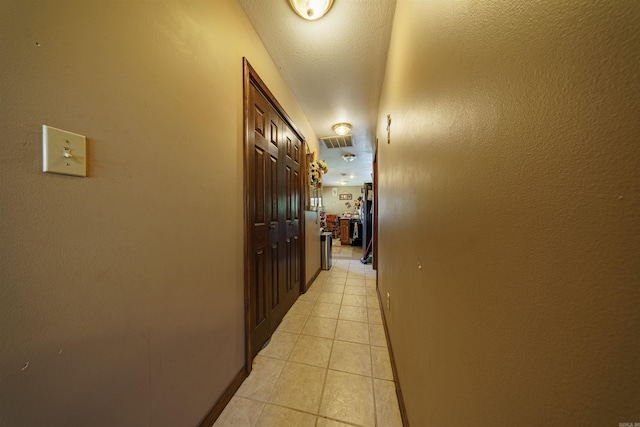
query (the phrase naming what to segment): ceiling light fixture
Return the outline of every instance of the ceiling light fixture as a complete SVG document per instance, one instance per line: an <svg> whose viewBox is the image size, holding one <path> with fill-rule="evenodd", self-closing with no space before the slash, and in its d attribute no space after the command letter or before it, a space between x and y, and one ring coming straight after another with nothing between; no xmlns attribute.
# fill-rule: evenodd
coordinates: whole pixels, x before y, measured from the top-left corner
<svg viewBox="0 0 640 427"><path fill-rule="evenodd" d="M356 155L349 153L346 154L345 153L342 157L344 161L349 163L356 159Z"/></svg>
<svg viewBox="0 0 640 427"><path fill-rule="evenodd" d="M339 135L345 135L350 132L352 126L348 123L337 123L331 128Z"/></svg>
<svg viewBox="0 0 640 427"><path fill-rule="evenodd" d="M288 0L291 6L298 15L307 20L315 20L325 16L333 5L333 0Z"/></svg>

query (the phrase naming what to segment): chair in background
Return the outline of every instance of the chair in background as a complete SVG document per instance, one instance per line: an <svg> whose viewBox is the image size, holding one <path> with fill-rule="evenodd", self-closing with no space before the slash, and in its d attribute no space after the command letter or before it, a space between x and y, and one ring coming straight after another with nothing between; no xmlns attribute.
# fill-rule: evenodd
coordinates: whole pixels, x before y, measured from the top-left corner
<svg viewBox="0 0 640 427"><path fill-rule="evenodd" d="M339 239L340 237L340 229L337 217L337 215L333 214L327 214L326 217L326 230L332 233L332 237L335 238Z"/></svg>

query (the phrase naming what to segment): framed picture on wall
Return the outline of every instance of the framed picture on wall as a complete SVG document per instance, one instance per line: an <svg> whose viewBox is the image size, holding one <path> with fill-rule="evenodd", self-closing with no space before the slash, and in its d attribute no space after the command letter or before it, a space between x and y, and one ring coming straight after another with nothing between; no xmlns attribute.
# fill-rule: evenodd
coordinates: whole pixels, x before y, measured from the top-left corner
<svg viewBox="0 0 640 427"><path fill-rule="evenodd" d="M352 200L352 194L340 194L339 196L339 200Z"/></svg>

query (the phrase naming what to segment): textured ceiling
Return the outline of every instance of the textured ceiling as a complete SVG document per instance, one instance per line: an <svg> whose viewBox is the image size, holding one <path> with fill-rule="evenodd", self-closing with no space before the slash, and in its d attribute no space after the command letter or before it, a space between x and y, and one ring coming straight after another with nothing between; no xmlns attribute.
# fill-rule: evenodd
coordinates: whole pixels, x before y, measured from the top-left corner
<svg viewBox="0 0 640 427"><path fill-rule="evenodd" d="M335 135L331 128L337 122L347 122L352 124L353 147L328 150L320 143L320 158L326 159L330 172L324 176L324 186L340 185L340 181L348 181L345 185L360 185L371 180L372 147L375 139L375 128L381 88L395 7L395 0L335 0L333 7L326 16L316 21L307 21L296 15L290 7L287 0L238 0L311 124L318 137ZM344 162L341 156L346 152L356 154L357 158L351 163Z"/></svg>

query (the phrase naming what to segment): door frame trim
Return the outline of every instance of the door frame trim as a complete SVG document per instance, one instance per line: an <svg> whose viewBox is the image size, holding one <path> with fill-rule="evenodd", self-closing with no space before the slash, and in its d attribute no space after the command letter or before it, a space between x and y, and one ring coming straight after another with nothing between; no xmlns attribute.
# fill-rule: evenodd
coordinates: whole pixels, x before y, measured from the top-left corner
<svg viewBox="0 0 640 427"><path fill-rule="evenodd" d="M377 271L378 265L378 138L376 138L373 160L372 167L373 165L373 228L372 233L373 249L372 253L373 255L372 268Z"/></svg>
<svg viewBox="0 0 640 427"><path fill-rule="evenodd" d="M244 222L244 288L245 334L245 365L244 370L248 376L252 369L252 350L250 330L250 319L251 295L249 275L250 271L249 258L250 260L251 225L249 219L249 198L248 177L249 153L248 149L250 130L249 115L250 107L250 87L252 83L257 88L286 123L291 130L301 141L300 153L303 154L305 139L303 135L290 118L247 59L243 56L243 193L245 201L243 206ZM304 196L300 196L298 202L299 206L300 242L300 293L304 293L306 280L305 225ZM301 170L300 176L302 193L304 194L303 180L306 173L306 165L299 159Z"/></svg>

